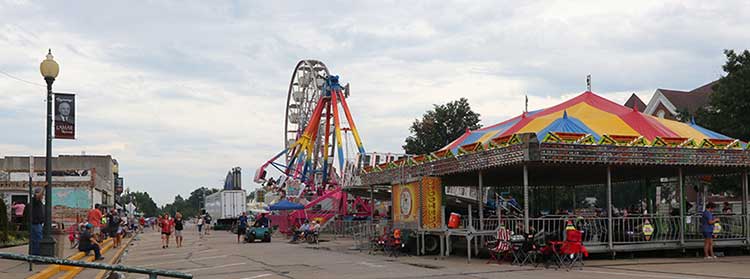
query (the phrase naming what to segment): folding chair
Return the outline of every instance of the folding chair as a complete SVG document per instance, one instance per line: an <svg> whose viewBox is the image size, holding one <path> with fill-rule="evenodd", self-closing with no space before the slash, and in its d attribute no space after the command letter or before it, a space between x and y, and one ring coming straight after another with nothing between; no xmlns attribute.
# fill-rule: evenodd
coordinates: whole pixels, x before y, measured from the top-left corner
<svg viewBox="0 0 750 279"><path fill-rule="evenodd" d="M502 260L504 255L512 251L512 247L510 241L511 234L510 230L504 228L500 228L497 232L497 239L494 243L494 247L489 248L490 258L487 263L494 261L499 264L500 264Z"/></svg>
<svg viewBox="0 0 750 279"><path fill-rule="evenodd" d="M588 251L582 243L582 232L577 230L570 230L566 232L566 240L563 244L560 250L561 258L561 262L564 267L569 270L575 266L579 266L582 270L583 264L583 257L588 257Z"/></svg>
<svg viewBox="0 0 750 279"><path fill-rule="evenodd" d="M522 265L528 256L527 255L527 251L526 247L527 238L522 235L513 235L510 240L511 244L511 253L513 257L512 265Z"/></svg>

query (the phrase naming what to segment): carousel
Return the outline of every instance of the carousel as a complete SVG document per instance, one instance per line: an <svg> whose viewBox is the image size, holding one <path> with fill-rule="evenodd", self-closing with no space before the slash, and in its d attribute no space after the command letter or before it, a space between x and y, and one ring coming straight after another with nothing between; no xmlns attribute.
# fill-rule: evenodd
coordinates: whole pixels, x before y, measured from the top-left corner
<svg viewBox="0 0 750 279"><path fill-rule="evenodd" d="M549 108L528 112L494 125L467 132L441 150L363 169L360 187L391 188L393 226L414 231L418 237L417 250L419 254L449 255L456 241L465 241L468 257L479 252L482 240L495 236L502 226L519 235L533 231L562 232L571 222L583 232L583 242L591 253L612 253L634 251L699 248L703 245L700 233L700 213L708 201L733 200L734 213L720 215L722 230L715 233L717 247L747 248L750 238L747 203L750 154L746 143L703 128L691 121L687 123L653 117L603 98L589 90L569 100ZM473 187L477 195L472 202L461 201L445 194L454 187ZM733 185L736 195L712 193L712 188L718 189L720 183ZM460 214L461 221L449 217Z"/></svg>

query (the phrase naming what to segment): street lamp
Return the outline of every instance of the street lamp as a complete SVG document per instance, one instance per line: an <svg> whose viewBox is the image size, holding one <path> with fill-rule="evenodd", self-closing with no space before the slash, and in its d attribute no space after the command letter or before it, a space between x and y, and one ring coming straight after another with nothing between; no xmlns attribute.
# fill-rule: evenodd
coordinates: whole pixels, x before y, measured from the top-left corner
<svg viewBox="0 0 750 279"><path fill-rule="evenodd" d="M40 254L44 256L54 256L55 246L55 240L51 237L52 213L52 203L51 199L52 193L52 166L51 162L52 150L52 108L53 100L52 85L59 72L59 64L54 60L50 49L45 59L40 63L40 72L47 84L47 121L46 152L45 168L46 176L45 201L45 220L43 232L43 237L40 243Z"/></svg>

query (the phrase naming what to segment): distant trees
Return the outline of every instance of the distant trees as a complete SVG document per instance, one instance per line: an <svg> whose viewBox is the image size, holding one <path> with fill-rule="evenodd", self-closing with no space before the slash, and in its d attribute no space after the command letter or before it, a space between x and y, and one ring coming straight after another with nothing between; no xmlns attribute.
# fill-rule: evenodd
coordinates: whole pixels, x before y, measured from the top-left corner
<svg viewBox="0 0 750 279"><path fill-rule="evenodd" d="M746 141L750 141L750 51L745 50L738 54L733 50L725 50L724 53L727 58L727 62L723 65L723 69L726 74L714 87L714 92L711 96L709 106L697 111L695 117L697 123L702 126L730 137Z"/></svg>
<svg viewBox="0 0 750 279"><path fill-rule="evenodd" d="M212 188L201 187L192 191L187 199L184 199L181 195L177 195L172 203L164 205L161 210L168 213L173 216L176 212L180 212L184 216L196 216L200 213L200 209L204 208L203 200L203 196L204 190L206 196L220 191L220 189Z"/></svg>
<svg viewBox="0 0 750 279"><path fill-rule="evenodd" d="M466 97L441 105L434 105L433 109L426 112L423 116L421 120L415 119L410 128L411 135L405 139L405 145L402 146L407 154L423 154L435 151L445 146L462 135L467 129L476 129L481 128L480 121L480 114L473 112Z"/></svg>

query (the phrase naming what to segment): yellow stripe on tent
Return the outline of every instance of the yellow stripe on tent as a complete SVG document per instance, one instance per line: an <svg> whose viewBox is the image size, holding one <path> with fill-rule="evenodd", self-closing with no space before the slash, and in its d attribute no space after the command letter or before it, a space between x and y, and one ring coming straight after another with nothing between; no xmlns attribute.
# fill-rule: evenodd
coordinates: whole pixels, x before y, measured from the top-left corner
<svg viewBox="0 0 750 279"><path fill-rule="evenodd" d="M480 142L483 144L487 143L489 140L493 138L501 132L501 130L497 130L499 131L490 131L486 132L483 136L478 139L478 142Z"/></svg>
<svg viewBox="0 0 750 279"><path fill-rule="evenodd" d="M566 109L568 117L576 118L582 122L588 127L596 133L600 135L606 134L621 135L631 135L635 136L640 134L632 128L618 116L609 112L598 109L586 103L579 103ZM563 116L563 110L534 119L519 131L519 133L528 132L537 132L542 130L548 126L553 122Z"/></svg>
<svg viewBox="0 0 750 279"><path fill-rule="evenodd" d="M695 129L689 126L688 124L677 121L670 120L661 118L653 117L657 120L663 125L677 134L681 137L687 138L691 138L697 142L701 142L704 139L708 138L706 135Z"/></svg>

